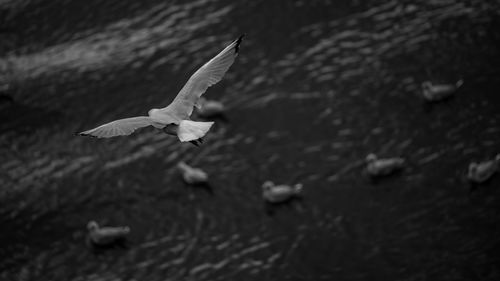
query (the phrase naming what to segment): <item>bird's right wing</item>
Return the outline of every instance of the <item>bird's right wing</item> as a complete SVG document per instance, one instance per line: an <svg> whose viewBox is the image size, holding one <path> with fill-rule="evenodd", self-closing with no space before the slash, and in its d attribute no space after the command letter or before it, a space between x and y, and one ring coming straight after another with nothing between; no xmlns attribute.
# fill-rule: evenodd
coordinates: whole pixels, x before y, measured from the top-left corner
<svg viewBox="0 0 500 281"><path fill-rule="evenodd" d="M191 115L194 106L197 106L199 97L207 90L207 88L219 82L232 64L237 56L239 51L239 46L244 35L241 35L218 54L200 68L190 77L188 81L180 91L171 104L160 110L171 112L180 119L186 119Z"/></svg>
<svg viewBox="0 0 500 281"><path fill-rule="evenodd" d="M135 117L116 120L105 124L100 126L93 129L78 133L78 135L85 136L91 136L99 138L108 138L116 136L120 136L129 135L133 133L136 129L147 126L152 125L152 121L149 117L145 116L141 116L139 117Z"/></svg>

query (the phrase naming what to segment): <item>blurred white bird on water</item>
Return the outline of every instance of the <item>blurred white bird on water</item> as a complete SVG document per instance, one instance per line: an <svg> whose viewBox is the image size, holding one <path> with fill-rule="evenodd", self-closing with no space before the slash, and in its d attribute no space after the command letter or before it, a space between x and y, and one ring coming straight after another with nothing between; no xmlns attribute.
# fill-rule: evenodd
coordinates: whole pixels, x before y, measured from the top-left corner
<svg viewBox="0 0 500 281"><path fill-rule="evenodd" d="M200 106L197 111L198 115L203 118L213 118L211 117L221 116L224 112L225 111L225 107L223 103L219 101L213 100L208 100L202 97L199 100L199 104Z"/></svg>
<svg viewBox="0 0 500 281"><path fill-rule="evenodd" d="M295 197L300 196L303 188L303 184L296 184L292 186L288 185L276 185L271 181L265 181L262 186L262 196L264 200L270 203L280 203L285 202Z"/></svg>
<svg viewBox="0 0 500 281"><path fill-rule="evenodd" d="M147 116L143 116L121 119L110 122L90 130L79 133L79 135L101 138L129 135L139 128L148 126L152 126L163 131L167 134L177 136L181 142L190 142L196 145L201 144L201 139L209 130L214 122L203 122L191 121L190 118L194 107L200 108L200 97L208 88L221 80L229 68L233 63L238 54L243 35L241 35L218 54L194 73L175 98L169 106L159 109L150 109Z"/></svg>
<svg viewBox="0 0 500 281"><path fill-rule="evenodd" d="M192 167L187 164L184 162L180 162L177 164L177 168L181 171L183 179L186 183L191 185L206 184L208 181L208 174L201 169L199 168Z"/></svg>
<svg viewBox="0 0 500 281"><path fill-rule="evenodd" d="M111 244L118 241L118 240L123 239L129 234L130 230L129 226L121 227L100 227L97 222L93 221L87 223L88 237L94 245L102 246Z"/></svg>
<svg viewBox="0 0 500 281"><path fill-rule="evenodd" d="M433 84L429 81L423 82L422 85L422 95L426 100L430 102L434 102L441 101L450 97L463 85L463 80L459 80L454 84Z"/></svg>
<svg viewBox="0 0 500 281"><path fill-rule="evenodd" d="M500 165L500 153L495 158L491 160L478 163L474 162L470 163L468 170L467 178L472 182L477 183L482 183L486 181L492 177L497 171Z"/></svg>
<svg viewBox="0 0 500 281"><path fill-rule="evenodd" d="M375 154L371 153L366 156L365 160L367 165L366 170L369 175L373 177L386 176L392 174L397 171L402 169L404 167L405 161L403 158L395 157L391 158L379 159Z"/></svg>

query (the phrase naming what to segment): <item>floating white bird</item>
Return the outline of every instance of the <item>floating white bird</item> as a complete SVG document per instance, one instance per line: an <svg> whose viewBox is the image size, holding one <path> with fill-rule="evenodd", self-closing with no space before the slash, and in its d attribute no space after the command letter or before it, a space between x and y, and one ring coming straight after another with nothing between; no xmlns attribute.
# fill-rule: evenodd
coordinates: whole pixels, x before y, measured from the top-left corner
<svg viewBox="0 0 500 281"><path fill-rule="evenodd" d="M495 159L478 163L472 162L469 166L467 177L470 181L477 183L482 183L489 179L492 175L493 176L498 169L500 165L500 153L495 158Z"/></svg>
<svg viewBox="0 0 500 281"><path fill-rule="evenodd" d="M87 224L88 234L91 242L97 245L106 245L111 244L119 240L124 238L130 231L130 227L100 227L95 221L91 221Z"/></svg>
<svg viewBox="0 0 500 281"><path fill-rule="evenodd" d="M271 181L265 181L262 186L262 195L264 199L270 203L279 203L284 202L293 198L294 197L299 196L302 191L303 185L301 184L296 184L292 186L288 185L276 185Z"/></svg>
<svg viewBox="0 0 500 281"><path fill-rule="evenodd" d="M372 153L368 154L365 159L367 164L366 169L369 175L375 177L380 176L384 176L392 174L394 172L403 168L405 161L403 158L396 157L394 158L378 159L376 155Z"/></svg>
<svg viewBox="0 0 500 281"><path fill-rule="evenodd" d="M150 109L147 116L143 116L121 119L105 124L90 130L79 133L79 135L106 138L117 136L129 135L139 128L148 126L152 126L158 129L162 129L167 134L177 136L181 142L191 142L196 145L200 144L200 139L206 134L213 124L213 122L201 122L191 121L190 118L194 107L200 107L199 100L201 96L208 88L221 80L226 72L233 63L238 54L243 35L241 35L217 55L205 64L192 75L169 106L159 109Z"/></svg>
<svg viewBox="0 0 500 281"><path fill-rule="evenodd" d="M189 166L189 165L184 162L179 162L177 165L178 169L181 171L183 179L187 184L195 185L199 184L203 184L208 182L208 174L201 169Z"/></svg>
<svg viewBox="0 0 500 281"><path fill-rule="evenodd" d="M225 107L223 103L219 101L213 100L208 100L202 97L199 100L200 107L197 111L197 112L200 117L208 118L223 114L225 110Z"/></svg>
<svg viewBox="0 0 500 281"><path fill-rule="evenodd" d="M462 86L464 80L460 80L453 84L445 84L433 85L430 81L422 82L422 94L425 99L432 102L439 101L449 97L454 94L457 89Z"/></svg>

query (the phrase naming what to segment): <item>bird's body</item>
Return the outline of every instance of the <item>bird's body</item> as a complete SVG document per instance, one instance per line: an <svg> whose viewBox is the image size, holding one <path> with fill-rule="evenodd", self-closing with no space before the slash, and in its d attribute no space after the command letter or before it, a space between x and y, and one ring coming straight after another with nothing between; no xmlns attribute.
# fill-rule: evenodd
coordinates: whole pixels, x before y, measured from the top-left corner
<svg viewBox="0 0 500 281"><path fill-rule="evenodd" d="M264 200L270 203L281 203L289 200L297 196L299 196L303 188L302 184L297 184L292 186L288 185L274 185L274 183L270 181L266 181L262 186L262 196Z"/></svg>
<svg viewBox="0 0 500 281"><path fill-rule="evenodd" d="M204 118L208 118L221 115L225 112L225 107L223 103L219 101L214 100L210 100L204 99L202 96L199 101L200 107L197 111L197 112L199 116Z"/></svg>
<svg viewBox="0 0 500 281"><path fill-rule="evenodd" d="M123 239L128 235L130 231L130 227L101 227L94 221L90 221L87 225L88 232L88 236L93 244L102 246L111 244L121 239Z"/></svg>
<svg viewBox="0 0 500 281"><path fill-rule="evenodd" d="M456 91L463 84L463 80L459 80L454 84L441 84L435 85L428 81L422 83L422 96L428 101L433 102L440 101L447 98L452 96Z"/></svg>
<svg viewBox="0 0 500 281"><path fill-rule="evenodd" d="M183 179L186 183L191 185L206 184L208 181L208 174L202 170L198 168L192 167L183 162L179 162L177 166L180 171L181 171Z"/></svg>
<svg viewBox="0 0 500 281"><path fill-rule="evenodd" d="M121 119L105 124L90 130L79 133L79 135L101 138L105 138L128 135L132 134L136 129L148 126L152 126L163 131L168 134L177 136L181 142L192 142L196 144L209 130L214 122L200 122L189 120L194 107L200 107L199 99L204 92L211 86L219 82L232 64L237 56L239 51L239 46L242 40L243 34L223 50L194 73L175 98L167 107L149 110L148 116L143 116Z"/></svg>
<svg viewBox="0 0 500 281"><path fill-rule="evenodd" d="M494 175L498 169L500 165L500 153L495 159L478 163L473 162L469 166L467 177L470 181L477 183L482 183L486 181Z"/></svg>
<svg viewBox="0 0 500 281"><path fill-rule="evenodd" d="M381 176L386 176L391 174L397 171L402 169L404 167L405 159L397 157L393 158L378 159L376 155L370 153L366 158L366 164L367 162L366 170L369 175L374 177Z"/></svg>

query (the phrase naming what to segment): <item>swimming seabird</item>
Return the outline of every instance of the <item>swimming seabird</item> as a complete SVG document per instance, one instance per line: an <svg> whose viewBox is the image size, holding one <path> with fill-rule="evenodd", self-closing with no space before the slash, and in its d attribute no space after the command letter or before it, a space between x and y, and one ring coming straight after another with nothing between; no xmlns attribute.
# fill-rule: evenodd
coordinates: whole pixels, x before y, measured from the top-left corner
<svg viewBox="0 0 500 281"><path fill-rule="evenodd" d="M478 163L474 162L470 163L468 171L467 178L472 182L478 183L482 183L486 181L494 175L497 171L500 165L500 153L495 158L491 160Z"/></svg>
<svg viewBox="0 0 500 281"><path fill-rule="evenodd" d="M200 107L197 111L198 115L201 117L205 118L209 118L217 116L221 116L224 112L225 111L225 107L223 103L219 101L213 100L208 100L202 97L199 100Z"/></svg>
<svg viewBox="0 0 500 281"><path fill-rule="evenodd" d="M463 80L459 80L454 84L433 84L429 81L423 82L422 85L422 95L427 101L434 102L440 101L452 96L457 90L459 88L463 85Z"/></svg>
<svg viewBox="0 0 500 281"><path fill-rule="evenodd" d="M262 186L262 196L264 200L270 203L281 203L289 200L297 196L302 192L303 186L302 184L296 184L292 186L288 185L276 185L271 181L265 181Z"/></svg>
<svg viewBox="0 0 500 281"><path fill-rule="evenodd" d="M177 164L177 168L181 171L183 179L187 184L195 185L207 183L208 181L208 175L206 172L199 168L192 167L187 164L186 163L181 161Z"/></svg>
<svg viewBox="0 0 500 281"><path fill-rule="evenodd" d="M389 175L403 168L405 161L403 158L398 157L379 159L375 154L371 153L366 156L365 160L367 164L366 169L367 173L372 177L385 176Z"/></svg>
<svg viewBox="0 0 500 281"><path fill-rule="evenodd" d="M126 235L128 235L131 229L127 226L123 227L100 227L97 222L93 221L89 221L87 225L88 232L88 236L93 244L98 245L107 245L116 242L121 239L124 239Z"/></svg>

